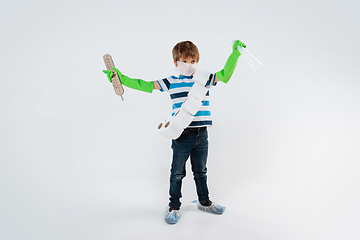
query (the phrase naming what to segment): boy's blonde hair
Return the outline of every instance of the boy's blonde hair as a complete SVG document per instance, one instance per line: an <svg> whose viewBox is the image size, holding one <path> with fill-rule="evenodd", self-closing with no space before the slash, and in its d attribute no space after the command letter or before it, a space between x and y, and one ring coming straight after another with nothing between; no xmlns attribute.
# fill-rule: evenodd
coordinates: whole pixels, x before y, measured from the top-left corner
<svg viewBox="0 0 360 240"><path fill-rule="evenodd" d="M195 44L190 41L184 41L177 43L174 47L172 51L173 58L175 62L180 60L180 58L185 58L192 57L197 63L199 60L199 53L198 49Z"/></svg>

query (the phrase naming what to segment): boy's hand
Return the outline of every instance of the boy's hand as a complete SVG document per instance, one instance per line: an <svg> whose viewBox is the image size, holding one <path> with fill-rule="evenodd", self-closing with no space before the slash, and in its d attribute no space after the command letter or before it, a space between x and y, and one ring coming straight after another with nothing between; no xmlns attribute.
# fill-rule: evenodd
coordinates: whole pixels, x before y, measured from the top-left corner
<svg viewBox="0 0 360 240"><path fill-rule="evenodd" d="M108 75L107 76L108 80L112 83L112 79L113 73L112 71L103 70L104 73Z"/></svg>
<svg viewBox="0 0 360 240"><path fill-rule="evenodd" d="M236 40L234 43L232 49L233 47L233 52L239 55L239 56L241 55L238 49L236 48L239 46L245 48L246 48L246 45L242 42L240 40Z"/></svg>
<svg viewBox="0 0 360 240"><path fill-rule="evenodd" d="M237 49L238 46L245 48L246 48L246 47L245 43L241 42L240 40L236 40L233 45L233 50Z"/></svg>
<svg viewBox="0 0 360 240"><path fill-rule="evenodd" d="M111 71L103 70L104 73L107 74L107 77L110 82L112 82L112 78L114 74L113 71ZM120 71L114 67L112 69L116 72L117 72L118 75L120 80L121 80L121 77L122 75Z"/></svg>

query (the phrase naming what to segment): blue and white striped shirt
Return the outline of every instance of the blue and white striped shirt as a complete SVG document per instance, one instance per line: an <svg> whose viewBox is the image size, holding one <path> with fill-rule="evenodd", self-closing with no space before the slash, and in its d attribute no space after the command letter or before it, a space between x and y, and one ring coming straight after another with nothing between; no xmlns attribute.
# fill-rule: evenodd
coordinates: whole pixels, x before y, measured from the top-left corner
<svg viewBox="0 0 360 240"><path fill-rule="evenodd" d="M162 92L164 91L169 92L171 99L173 103L172 108L172 117L180 109L183 103L186 99L194 83L191 76L184 76L181 75L177 76L171 76L157 81L161 88L160 91ZM193 120L189 127L198 127L211 126L212 123L210 108L209 90L202 102L203 103L199 110L195 115ZM211 79L207 83L205 86L209 88L216 85L215 78L215 74L213 74Z"/></svg>

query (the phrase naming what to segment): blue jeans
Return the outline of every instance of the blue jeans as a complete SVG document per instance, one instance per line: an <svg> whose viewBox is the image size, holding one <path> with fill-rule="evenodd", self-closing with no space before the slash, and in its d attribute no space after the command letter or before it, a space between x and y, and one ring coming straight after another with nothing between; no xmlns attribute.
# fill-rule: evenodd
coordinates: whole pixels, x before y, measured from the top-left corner
<svg viewBox="0 0 360 240"><path fill-rule="evenodd" d="M173 157L170 178L170 202L169 206L175 206L180 207L181 205L180 198L182 197L181 192L182 180L186 175L186 171L185 164L190 155L191 165L196 187L199 203L206 203L209 198L209 193L207 185L207 170L206 165L208 153L208 133L206 128L187 128L178 139L172 141Z"/></svg>

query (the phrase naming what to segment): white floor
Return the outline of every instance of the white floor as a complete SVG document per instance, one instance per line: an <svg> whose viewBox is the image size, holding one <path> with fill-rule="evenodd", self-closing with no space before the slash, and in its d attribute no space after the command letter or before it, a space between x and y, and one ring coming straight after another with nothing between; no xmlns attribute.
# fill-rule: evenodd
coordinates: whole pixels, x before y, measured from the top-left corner
<svg viewBox="0 0 360 240"><path fill-rule="evenodd" d="M354 24L359 22L355 4L350 1L317 2L309 1L262 1L242 2L225 0L220 2L184 1L176 4L168 1L111 1L90 1L86 3L74 0L57 2L25 1L7 3L1 10L0 25L2 31L0 88L0 239L102 240L129 239L252 239L280 240L358 239L360 189L359 188L360 100L358 36ZM171 142L155 132L157 124L170 115L171 102L165 93L156 92L149 94L125 88L124 103L115 93L103 73L102 55L109 53L113 56L116 66L127 76L153 81L173 73L171 49L179 41L192 40L200 49L200 66L213 71L221 69L231 51L231 42L238 33L249 49L265 66L254 73L241 56L231 81L227 85L220 83L210 91L213 127L209 129L210 146L208 164L208 180L211 200L228 208L222 216L199 212L191 202L197 198L190 165L183 183L182 218L173 226L164 223L163 214L168 202L168 185L171 160Z"/></svg>

